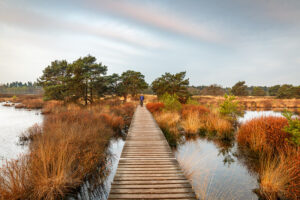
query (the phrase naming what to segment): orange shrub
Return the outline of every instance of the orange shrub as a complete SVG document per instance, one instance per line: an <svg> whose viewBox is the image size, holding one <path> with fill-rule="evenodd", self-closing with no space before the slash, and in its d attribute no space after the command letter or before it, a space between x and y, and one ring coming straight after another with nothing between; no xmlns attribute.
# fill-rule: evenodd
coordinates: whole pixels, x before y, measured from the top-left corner
<svg viewBox="0 0 300 200"><path fill-rule="evenodd" d="M299 149L291 147L287 147L285 150L280 152L274 156L274 154L261 156L260 161L260 194L267 199L273 200L280 199L297 199L300 195L300 153Z"/></svg>
<svg viewBox="0 0 300 200"><path fill-rule="evenodd" d="M123 127L125 123L122 117L121 116L117 116L113 114L102 113L101 112L100 117L105 123L107 125L113 129L116 130L121 130Z"/></svg>
<svg viewBox="0 0 300 200"><path fill-rule="evenodd" d="M204 106L199 105L195 105L185 104L187 105L183 105L181 113L183 118L184 118L188 117L190 113L201 114L199 115L203 114L211 112L210 111L209 109Z"/></svg>
<svg viewBox="0 0 300 200"><path fill-rule="evenodd" d="M54 113L52 112L44 118L42 133L35 134L40 128L30 130L34 133L30 135L34 137L29 144L29 152L16 161L9 162L0 169L0 199L64 199L66 194L76 189L89 175L93 174L100 175L105 173L105 169L98 170L100 165L105 166L107 156L108 152L106 150L110 139L114 133L112 129L108 127L105 121L99 117L100 113L84 108L77 107L74 105L65 107L61 107ZM114 125L118 118L112 117L110 122Z"/></svg>
<svg viewBox="0 0 300 200"><path fill-rule="evenodd" d="M283 128L287 125L287 121L284 117L266 116L253 119L243 124L240 128L238 132L237 139L238 143L242 145L246 145L255 151L266 150L266 151L271 150L269 151L278 150L284 148L287 143L286 139L289 138L289 134L283 131Z"/></svg>
<svg viewBox="0 0 300 200"><path fill-rule="evenodd" d="M60 107L63 103L62 101L52 100L50 101L46 101L44 106L42 110L42 114L51 114L49 113L53 112Z"/></svg>
<svg viewBox="0 0 300 200"><path fill-rule="evenodd" d="M146 106L148 110L152 113L161 111L164 107L164 103L158 102L156 103L148 103Z"/></svg>

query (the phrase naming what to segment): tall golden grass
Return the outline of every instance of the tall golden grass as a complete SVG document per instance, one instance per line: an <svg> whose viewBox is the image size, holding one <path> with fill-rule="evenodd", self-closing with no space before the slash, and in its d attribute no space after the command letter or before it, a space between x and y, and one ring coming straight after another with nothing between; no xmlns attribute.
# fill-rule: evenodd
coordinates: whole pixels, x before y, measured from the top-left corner
<svg viewBox="0 0 300 200"><path fill-rule="evenodd" d="M271 154L265 154L260 157L260 165L259 169L260 181L260 186L259 191L262 196L268 200L272 200L283 199L287 198L290 199L296 199L300 197L300 153L299 149L288 148L284 151L280 151L277 155Z"/></svg>
<svg viewBox="0 0 300 200"><path fill-rule="evenodd" d="M177 135L179 134L178 128L178 124L180 119L180 116L178 112L174 112L168 111L169 112L155 113L154 116L159 126L163 129L167 130L171 133Z"/></svg>
<svg viewBox="0 0 300 200"><path fill-rule="evenodd" d="M300 99L277 99L274 97L260 97L249 96L245 97L237 97L236 100L240 102L247 109L266 109L283 108L281 109L288 108L300 108ZM220 96L193 96L193 98L197 100L200 104L205 105L211 105L218 106L223 100L224 102L224 97Z"/></svg>
<svg viewBox="0 0 300 200"><path fill-rule="evenodd" d="M23 100L20 104L17 104L16 103L15 108L19 108L34 109L42 109L44 104L44 103L43 99L39 98L37 99L27 99Z"/></svg>
<svg viewBox="0 0 300 200"><path fill-rule="evenodd" d="M257 153L259 161L258 173L260 178L259 185L260 185L259 192L262 197L269 200L275 200L284 198L293 199L297 199L300 195L300 153L299 148L288 143L289 134L282 129L288 124L286 118L271 116L262 116L264 117L255 118L243 124L240 128L237 135L237 140L239 145L248 147L252 151Z"/></svg>
<svg viewBox="0 0 300 200"><path fill-rule="evenodd" d="M47 199L51 200L64 198L66 194L71 192L77 188L87 177L97 171L108 155L107 148L110 138L113 136L115 127L120 128L124 125L123 117L112 111L110 117L105 109L86 108L73 104L70 105L57 107L53 110L49 111L50 114L46 115L42 127L42 133L32 133L29 145L29 153L21 157L17 160L11 161L0 169L0 193L2 199ZM126 109L134 108L134 106L125 105L127 106L119 105L124 109L123 113L128 112ZM131 110L129 114L134 113ZM106 169L105 166L101 171Z"/></svg>
<svg viewBox="0 0 300 200"><path fill-rule="evenodd" d="M289 138L289 134L283 131L283 128L288 124L286 119L283 117L267 116L263 116L258 118L255 118L241 125L238 131L237 136L237 140L239 144L247 146L252 150L257 152L264 151L270 151L272 152L279 149L284 148L287 144L287 139Z"/></svg>
<svg viewBox="0 0 300 200"><path fill-rule="evenodd" d="M217 109L210 109L202 105L198 105L184 104L181 110L179 111L172 110L168 111L162 111L163 104L159 103L148 103L147 108L153 113L155 118L159 125L162 129L170 131L177 135L179 133L179 129L183 129L185 134L190 135L196 135L202 132L207 132L211 135L218 137L220 139L233 139L233 124L229 120L224 117L220 115Z"/></svg>

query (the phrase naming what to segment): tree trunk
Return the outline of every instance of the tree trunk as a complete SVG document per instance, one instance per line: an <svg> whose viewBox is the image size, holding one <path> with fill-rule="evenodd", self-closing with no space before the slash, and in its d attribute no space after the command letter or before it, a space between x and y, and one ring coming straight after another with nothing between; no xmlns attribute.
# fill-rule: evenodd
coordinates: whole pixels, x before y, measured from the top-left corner
<svg viewBox="0 0 300 200"><path fill-rule="evenodd" d="M88 103L88 88L86 85L85 90L85 96L84 97L85 101L85 105L89 104Z"/></svg>

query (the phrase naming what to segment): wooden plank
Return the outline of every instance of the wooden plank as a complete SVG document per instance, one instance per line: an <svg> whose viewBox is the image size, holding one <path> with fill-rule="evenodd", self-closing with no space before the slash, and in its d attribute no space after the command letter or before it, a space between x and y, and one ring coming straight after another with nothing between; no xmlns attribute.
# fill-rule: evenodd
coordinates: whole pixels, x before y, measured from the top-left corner
<svg viewBox="0 0 300 200"><path fill-rule="evenodd" d="M109 199L197 199L189 181L187 180L167 142L162 132L149 112L144 108L138 107L134 115L124 147L121 156L111 189L109 196Z"/></svg>
<svg viewBox="0 0 300 200"><path fill-rule="evenodd" d="M137 181L150 180L154 181L152 180L185 180L187 179L183 176L166 177L135 177L127 176L129 177L123 176L121 177L116 177L115 176L114 181Z"/></svg>
<svg viewBox="0 0 300 200"><path fill-rule="evenodd" d="M196 197L194 193L174 193L172 194L110 194L109 198L107 199L167 199L165 198L169 199L176 198L176 199L185 198L194 198Z"/></svg>
<svg viewBox="0 0 300 200"><path fill-rule="evenodd" d="M162 184L140 185L117 185L113 183L112 186L112 188L125 188L123 189L127 188L127 189L131 188L135 189L140 188L159 188L157 189L162 188L191 188L191 185L189 184L183 184L185 183L179 184Z"/></svg>
<svg viewBox="0 0 300 200"><path fill-rule="evenodd" d="M113 184L124 185L122 184L129 185L143 185L147 184L151 185L162 184L180 184L185 183L183 184L187 184L191 183L187 180L141 180L137 181L137 180L132 181L134 180L128 181L130 180L123 181L125 180L120 180L118 181L114 181Z"/></svg>
<svg viewBox="0 0 300 200"><path fill-rule="evenodd" d="M193 190L190 188L166 188L168 189L162 188L157 188L153 189L151 188L147 188L137 189L139 188L134 189L130 189L116 188L112 188L110 193L113 194L163 194L186 193L193 193Z"/></svg>
<svg viewBox="0 0 300 200"><path fill-rule="evenodd" d="M156 173L158 174L150 173L141 173L137 174L129 173L118 173L114 176L117 177L173 177L184 176L184 174L179 172L177 173Z"/></svg>

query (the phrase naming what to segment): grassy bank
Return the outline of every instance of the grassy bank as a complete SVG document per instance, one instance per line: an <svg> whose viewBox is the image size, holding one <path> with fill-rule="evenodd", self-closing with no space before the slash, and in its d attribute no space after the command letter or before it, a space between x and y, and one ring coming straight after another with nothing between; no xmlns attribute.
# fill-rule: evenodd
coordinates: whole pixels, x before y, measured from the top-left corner
<svg viewBox="0 0 300 200"><path fill-rule="evenodd" d="M167 139L171 146L176 146L184 134L185 138L189 137L204 136L208 139L217 142L231 141L230 145L235 139L238 144L239 149L243 149L241 155L249 162L250 171L254 172L259 178L258 180L259 188L255 191L261 199L273 200L284 199L298 199L300 195L300 158L299 143L300 123L299 118L266 116L255 118L240 125L237 122L237 116L241 116L242 112L241 109L244 108L243 103L236 103L240 100L230 97L226 97L217 104L208 106L198 101L190 101L186 104L175 104L172 106L167 105L170 101L152 103L148 103L147 107L153 114L157 122L164 132ZM246 156L252 158L247 160Z"/></svg>
<svg viewBox="0 0 300 200"><path fill-rule="evenodd" d="M35 127L30 129L22 138L29 141L29 153L20 157L19 159L7 162L0 170L0 189L1 199L59 199L63 198L69 193L73 193L82 183L86 178L99 170L102 172L106 169L106 160L108 155L107 148L110 138L129 124L134 111L135 105L131 103L123 104L112 102L102 102L100 104L84 107L75 104L63 105L59 102L51 101L44 108L44 112L49 114L47 114L41 127Z"/></svg>
<svg viewBox="0 0 300 200"><path fill-rule="evenodd" d="M18 109L22 108L29 109L40 109L44 107L45 101L43 101L43 96L41 95L16 95L18 96L12 95L0 95L0 102L8 102L4 105L7 106L13 106Z"/></svg>
<svg viewBox="0 0 300 200"><path fill-rule="evenodd" d="M269 116L265 117L255 118L243 124L240 128L237 134L237 141L240 146L247 149L253 153L257 159L258 166L256 170L259 176L259 182L260 188L256 191L263 198L270 200L283 199L298 199L300 195L300 151L299 146L291 141L292 135L285 131L286 127L290 127L290 123L285 117L279 117ZM295 118L292 120L296 121L300 119Z"/></svg>
<svg viewBox="0 0 300 200"><path fill-rule="evenodd" d="M248 96L246 97L237 97L237 101L239 101L245 108L245 109L249 110L264 109L262 110L271 109L285 109L287 108L296 110L300 108L300 99L278 99L274 97L267 97L269 96L263 97L256 97ZM224 97L222 96L193 96L194 99L197 99L201 104L206 105L213 105L218 106L223 100L224 102Z"/></svg>
<svg viewBox="0 0 300 200"><path fill-rule="evenodd" d="M230 140L234 139L234 128L236 124L236 119L238 115L243 115L242 107L239 106L235 101L234 103L232 97L227 97L219 107L212 106L208 107L200 104L192 100L188 101L187 104L181 104L174 99L168 100L164 102L148 103L147 106L148 110L153 113L156 120L162 129L166 132L168 132L168 135L173 134L175 138L182 134L187 136L206 135L207 137L220 139L223 140Z"/></svg>

